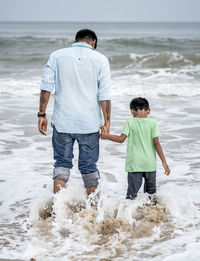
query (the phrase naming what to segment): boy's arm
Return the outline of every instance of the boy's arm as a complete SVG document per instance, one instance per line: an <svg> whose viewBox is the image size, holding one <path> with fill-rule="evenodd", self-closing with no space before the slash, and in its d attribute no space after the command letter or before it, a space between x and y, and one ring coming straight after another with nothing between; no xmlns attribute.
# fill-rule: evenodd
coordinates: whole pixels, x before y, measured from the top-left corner
<svg viewBox="0 0 200 261"><path fill-rule="evenodd" d="M101 136L102 139L107 139L115 142L122 143L124 142L127 137L125 134L117 135L102 133Z"/></svg>
<svg viewBox="0 0 200 261"><path fill-rule="evenodd" d="M169 175L170 174L170 170L167 164L162 148L160 144L159 139L160 138L156 137L154 138L153 139L153 143L157 153L159 156L162 162L162 164L165 170L166 175Z"/></svg>

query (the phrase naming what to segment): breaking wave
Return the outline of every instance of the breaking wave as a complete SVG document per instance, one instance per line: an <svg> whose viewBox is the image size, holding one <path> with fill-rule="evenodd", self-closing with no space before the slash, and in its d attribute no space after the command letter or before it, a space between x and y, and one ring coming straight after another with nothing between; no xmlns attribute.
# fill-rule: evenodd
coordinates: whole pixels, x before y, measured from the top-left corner
<svg viewBox="0 0 200 261"><path fill-rule="evenodd" d="M125 55L117 55L109 57L110 61L113 66L118 68L130 66L138 67L143 68L179 68L189 66L193 66L200 65L200 53L194 54L183 54L175 52L164 52L162 53L156 53L138 54L134 53Z"/></svg>

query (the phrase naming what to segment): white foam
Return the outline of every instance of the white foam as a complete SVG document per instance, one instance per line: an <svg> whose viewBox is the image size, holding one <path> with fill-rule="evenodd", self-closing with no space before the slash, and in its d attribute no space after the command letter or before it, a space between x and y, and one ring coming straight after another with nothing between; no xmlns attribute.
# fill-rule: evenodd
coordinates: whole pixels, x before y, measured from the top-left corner
<svg viewBox="0 0 200 261"><path fill-rule="evenodd" d="M158 70L158 75L155 75L149 72L149 76L142 78L137 74L135 76L134 72L131 74L116 77L112 79L112 94L118 96L125 95L144 96L148 97L163 96L176 96L189 97L193 96L200 95L200 85L198 81L188 82L192 80L190 76L185 76L180 82L180 75L168 73L166 70Z"/></svg>
<svg viewBox="0 0 200 261"><path fill-rule="evenodd" d="M142 84L143 79L137 77L137 83L134 87L135 76L126 75L113 79L112 84L124 93L139 95L142 91L152 97L150 101L153 105L152 115L159 121L159 125L164 136L161 140L167 159L172 171L169 177L164 176L162 166L158 163L158 200L162 207L166 209L169 221L173 228L166 222L162 221L153 227L152 235L141 238L134 238L130 230L141 223L142 218L138 220L139 210L148 200L147 196L140 192L136 201L129 201L125 200L127 185L126 174L124 170L126 144L116 144L106 141L101 141L101 153L98 166L101 173L101 195L99 200L97 212L90 207L77 166L78 155L77 146L75 146L75 152L74 167L67 187L54 197L52 191L52 174L53 162L50 136L42 137L35 131L29 137L23 136L24 128L37 129L37 121L19 121L14 125L11 119L6 119L2 127L1 140L1 152L10 150L11 154L1 154L1 162L1 187L1 197L2 205L1 216L5 223L11 224L12 228L4 226L2 238L11 242L0 252L0 258L9 258L27 260L33 257L40 261L53 261L57 258L64 261L72 259L81 261L85 260L103 258L118 260L122 258L128 260L140 260L143 253L149 260L154 253L159 253L155 260L163 260L173 255L181 260L181 255L185 261L189 254L195 259L198 255L197 243L199 239L199 205L200 199L198 182L199 142L198 133L191 134L193 128L198 128L198 122L199 116L198 111L199 99L195 95L191 101L185 93L185 99L177 96L174 103L158 95L158 90L153 92L152 82L148 84L149 88L138 89ZM113 122L112 131L117 132L121 130L126 119L130 117L128 108L130 100L130 96L114 96L113 103ZM104 245L95 244L102 235L102 222L107 222L108 227L113 224L118 228L118 224L122 224L118 233L111 233L109 241ZM55 217L43 221L39 216L39 210L45 207L52 198L54 203L53 210ZM25 105L34 100L33 95L27 100L28 91L19 105L22 112ZM12 98L12 104L16 104L21 93L16 89L17 94L3 101L5 105ZM171 233L167 239L159 240L166 233ZM26 146L17 148L18 144L22 145L25 139ZM123 86L123 81L128 85L131 90ZM162 88L172 88L163 83ZM131 246L127 243L127 239L134 243ZM80 207L83 212L76 211L76 207ZM11 241L10 230L15 237ZM194 110L188 114L185 109ZM34 113L33 109L29 111L30 115ZM192 169L191 164L197 164ZM84 206L88 207L85 213ZM182 253L178 252L184 247ZM192 255L190 247L194 250ZM198 84L193 87L198 89ZM159 89L159 83L155 86ZM118 252L122 253L120 258ZM144 245L149 247L144 249Z"/></svg>

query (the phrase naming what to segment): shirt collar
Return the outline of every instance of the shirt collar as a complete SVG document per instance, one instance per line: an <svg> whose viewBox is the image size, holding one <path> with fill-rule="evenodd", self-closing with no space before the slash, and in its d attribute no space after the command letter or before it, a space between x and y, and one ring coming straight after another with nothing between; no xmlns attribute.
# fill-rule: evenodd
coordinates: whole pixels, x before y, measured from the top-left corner
<svg viewBox="0 0 200 261"><path fill-rule="evenodd" d="M89 48L93 50L95 49L90 45L85 42L75 42L77 43L73 43L72 46L73 47L82 47Z"/></svg>

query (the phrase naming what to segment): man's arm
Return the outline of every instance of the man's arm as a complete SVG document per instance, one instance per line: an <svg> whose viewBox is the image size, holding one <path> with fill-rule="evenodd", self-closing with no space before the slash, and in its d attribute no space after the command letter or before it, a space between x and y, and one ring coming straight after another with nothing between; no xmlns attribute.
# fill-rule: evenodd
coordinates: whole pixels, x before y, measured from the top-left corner
<svg viewBox="0 0 200 261"><path fill-rule="evenodd" d="M49 99L51 93L47 91L41 90L40 95L40 99L39 112L41 113L45 113L46 109Z"/></svg>
<svg viewBox="0 0 200 261"><path fill-rule="evenodd" d="M101 63L100 72L99 70L98 79L98 99L101 104L103 116L104 116L104 126L102 126L101 131L103 133L109 133L110 128L111 104L111 95L110 76L110 67L109 62L107 58L104 58Z"/></svg>
<svg viewBox="0 0 200 261"><path fill-rule="evenodd" d="M102 139L107 139L115 142L122 143L124 142L127 137L125 134L117 135L110 134L106 133L102 133L101 136Z"/></svg>
<svg viewBox="0 0 200 261"><path fill-rule="evenodd" d="M101 105L104 118L104 125L101 129L103 133L109 133L110 128L110 124L111 110L111 101L109 100L105 100L107 101L101 101Z"/></svg>
<svg viewBox="0 0 200 261"><path fill-rule="evenodd" d="M51 93L47 91L41 90L40 96L39 113L43 114L44 112L45 114L46 109L50 96ZM41 134L46 135L47 127L47 118L45 117L39 117L38 123L38 127Z"/></svg>
<svg viewBox="0 0 200 261"><path fill-rule="evenodd" d="M42 76L42 79L40 89L41 89L40 98L39 113L43 114L44 113L45 113L47 105L49 100L50 94L53 90L55 85L55 70L56 72L55 65L55 60L54 53L52 53L46 65L45 64L44 72ZM39 117L38 126L40 132L44 135L46 135L47 127L47 121L46 117Z"/></svg>
<svg viewBox="0 0 200 261"><path fill-rule="evenodd" d="M165 170L166 175L169 175L170 174L170 170L167 164L162 148L160 144L159 139L160 138L156 137L154 138L153 139L153 143L157 153L159 156L162 162L163 167Z"/></svg>

